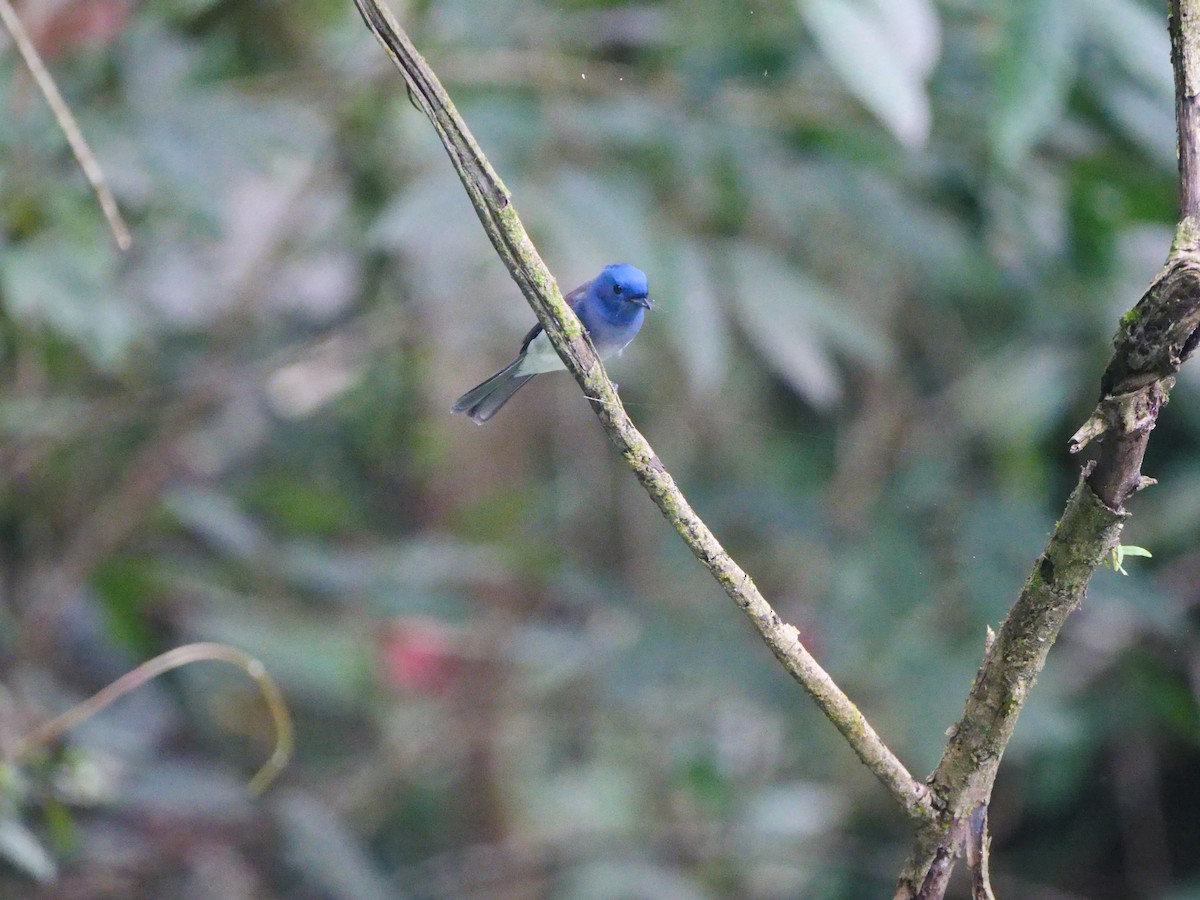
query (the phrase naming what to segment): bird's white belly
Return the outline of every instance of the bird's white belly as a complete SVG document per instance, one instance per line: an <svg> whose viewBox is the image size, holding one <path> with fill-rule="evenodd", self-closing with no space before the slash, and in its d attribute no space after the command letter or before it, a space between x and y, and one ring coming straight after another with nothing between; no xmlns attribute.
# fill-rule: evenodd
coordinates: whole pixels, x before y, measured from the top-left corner
<svg viewBox="0 0 1200 900"><path fill-rule="evenodd" d="M516 374L525 375L532 375L547 372L564 370L565 366L555 350L546 333L542 331L531 341L517 370ZM628 342L624 345L601 353L602 358L607 359L621 354Z"/></svg>
<svg viewBox="0 0 1200 900"><path fill-rule="evenodd" d="M565 366L544 331L539 333L529 345L525 352L523 359L517 371L522 375L530 375L547 372L563 370Z"/></svg>

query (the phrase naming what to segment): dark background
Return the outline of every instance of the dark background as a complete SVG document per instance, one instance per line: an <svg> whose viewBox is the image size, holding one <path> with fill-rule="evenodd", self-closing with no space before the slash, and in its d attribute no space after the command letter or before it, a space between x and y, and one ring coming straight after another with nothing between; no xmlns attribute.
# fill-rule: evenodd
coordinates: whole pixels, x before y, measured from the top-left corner
<svg viewBox="0 0 1200 900"><path fill-rule="evenodd" d="M452 399L510 358L533 316L493 253L432 131L348 0L25 0L18 8L91 141L135 233L130 254L116 252L92 194L10 42L0 43L0 735L4 744L156 653L193 640L225 641L258 655L282 685L298 724L297 757L264 799L249 799L243 785L271 750L271 726L251 681L213 663L191 666L144 688L0 778L0 895L60 898L857 898L890 896L910 839L904 818L666 525L612 449L568 376L541 377L484 429L448 412ZM636 4L443 0L392 6L471 124L564 290L618 260L645 268L658 304L636 344L610 368L629 410L706 521L918 777L929 773L961 708L990 626L1003 619L1079 472L1066 441L1092 410L1114 329L1167 255L1175 212L1174 132L1165 2L1039 0L689 0ZM1124 540L1155 554L1097 574L1023 713L993 797L993 876L1002 897L1200 898L1200 648L1197 644L1200 380L1187 368L1154 435L1145 469L1161 483L1135 499Z"/></svg>

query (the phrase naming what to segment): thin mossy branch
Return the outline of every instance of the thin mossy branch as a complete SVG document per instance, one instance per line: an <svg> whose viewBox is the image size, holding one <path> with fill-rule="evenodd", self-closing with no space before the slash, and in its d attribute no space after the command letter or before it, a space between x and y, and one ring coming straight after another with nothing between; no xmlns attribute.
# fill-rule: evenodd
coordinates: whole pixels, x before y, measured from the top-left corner
<svg viewBox="0 0 1200 900"><path fill-rule="evenodd" d="M1071 439L1070 450L1076 453L1093 440L1102 440L1097 460L1085 467L1043 554L1036 560L1028 580L987 651L968 698L964 715L952 729L949 743L930 781L939 815L921 826L895 895L898 900L936 900L944 895L956 859L965 853L977 868L977 882L991 893L981 872L987 854L969 854L973 846L987 848L986 828L972 840L968 823L987 809L1000 761L1030 690L1069 614L1081 604L1092 573L1118 544L1125 517L1124 504L1133 493L1154 482L1140 473L1146 446L1181 364L1194 350L1200 330L1200 0L1170 0L1170 28L1176 93L1181 209L1179 225L1165 266L1135 307L1122 317L1114 342L1114 354L1101 380L1101 400L1094 413Z"/></svg>
<svg viewBox="0 0 1200 900"><path fill-rule="evenodd" d="M530 304L558 353L589 399L603 427L658 507L695 555L749 619L776 657L817 703L861 759L911 817L919 821L929 820L933 813L926 787L915 780L854 704L802 645L797 628L783 622L747 575L727 553L687 501L654 451L630 420L578 320L563 301L555 281L525 231L506 191L434 74L380 0L354 0L361 14L403 75L409 91L432 122L495 249Z"/></svg>

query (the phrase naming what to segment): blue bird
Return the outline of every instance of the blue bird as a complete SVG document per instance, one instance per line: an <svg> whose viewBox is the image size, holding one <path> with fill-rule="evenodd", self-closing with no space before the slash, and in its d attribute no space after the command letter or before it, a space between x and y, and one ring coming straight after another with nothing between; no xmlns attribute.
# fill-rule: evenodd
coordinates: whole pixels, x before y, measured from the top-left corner
<svg viewBox="0 0 1200 900"><path fill-rule="evenodd" d="M633 339L641 328L645 314L652 306L648 293L648 277L639 269L629 264L613 264L605 267L597 277L573 290L564 298L581 321L601 358L607 358L620 353ZM539 322L525 337L518 355L514 360L483 382L465 393L453 404L452 411L464 413L480 425L493 417L519 389L537 374L566 368Z"/></svg>

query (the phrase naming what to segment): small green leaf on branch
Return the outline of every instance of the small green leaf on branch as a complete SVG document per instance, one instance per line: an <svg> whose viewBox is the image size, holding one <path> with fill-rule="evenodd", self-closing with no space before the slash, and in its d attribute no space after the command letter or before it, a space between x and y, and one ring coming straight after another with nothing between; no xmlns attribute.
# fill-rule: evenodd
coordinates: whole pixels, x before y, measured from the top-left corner
<svg viewBox="0 0 1200 900"><path fill-rule="evenodd" d="M1111 549L1105 563L1114 571L1125 575L1129 574L1123 566L1123 561L1126 556L1153 558L1149 550L1138 546L1118 544Z"/></svg>

